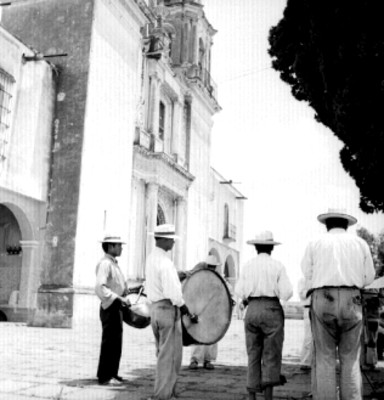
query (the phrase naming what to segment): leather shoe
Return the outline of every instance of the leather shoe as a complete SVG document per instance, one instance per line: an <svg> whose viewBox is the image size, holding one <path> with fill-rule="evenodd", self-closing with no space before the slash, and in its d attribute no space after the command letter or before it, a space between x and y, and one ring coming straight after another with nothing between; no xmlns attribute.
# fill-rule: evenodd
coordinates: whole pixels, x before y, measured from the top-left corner
<svg viewBox="0 0 384 400"><path fill-rule="evenodd" d="M204 368L208 370L212 370L214 369L214 365L209 361L205 361L204 364Z"/></svg>

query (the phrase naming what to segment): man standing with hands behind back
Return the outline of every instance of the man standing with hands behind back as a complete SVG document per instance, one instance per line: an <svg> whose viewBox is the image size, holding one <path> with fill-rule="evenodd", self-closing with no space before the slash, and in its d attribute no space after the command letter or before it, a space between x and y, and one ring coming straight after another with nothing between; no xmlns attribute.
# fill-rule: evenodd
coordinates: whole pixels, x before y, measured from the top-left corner
<svg viewBox="0 0 384 400"><path fill-rule="evenodd" d="M146 260L146 288L147 296L151 303L151 324L156 343L157 363L154 390L154 394L151 400L168 400L176 398L176 383L182 360L182 338L181 315L188 315L194 324L198 321L196 315L191 315L183 299L180 280L176 269L167 252L171 251L178 236L175 233L175 226L167 223L156 227L154 231L155 247Z"/></svg>
<svg viewBox="0 0 384 400"><path fill-rule="evenodd" d="M273 387L285 383L285 379L280 375L281 369L282 353L284 337L284 311L279 300L287 301L293 295L293 289L285 268L282 263L271 257L274 247L281 243L274 241L272 232L264 231L257 234L254 239L248 240L247 244L253 245L258 255L248 261L242 268L239 279L235 288L235 292L242 300L244 305L248 305L244 322L248 360L247 388L249 395L249 400L256 400L256 393L263 391L265 400L273 400Z"/></svg>
<svg viewBox="0 0 384 400"><path fill-rule="evenodd" d="M308 244L302 263L302 268L306 282L307 295L312 295L310 312L312 332L314 343L314 361L312 371L312 394L314 400L337 400L336 363L337 355L340 361L340 400L362 400L362 379L360 369L360 359L362 323L362 300L360 289L369 284L373 281L375 274L372 257L367 243L356 235L347 232L348 227L356 223L356 219L343 211L330 209L327 213L321 214L317 217L318 221L326 226L327 232Z"/></svg>
<svg viewBox="0 0 384 400"><path fill-rule="evenodd" d="M100 318L102 325L102 340L97 375L99 383L103 385L121 385L123 380L118 374L119 367L122 350L123 321L122 314L122 306L129 306L130 302L126 297L128 291L124 277L118 265L116 258L121 255L123 242L119 236L105 235L102 241L102 248L105 254L96 266L96 283L95 292L101 301L100 314Z"/></svg>

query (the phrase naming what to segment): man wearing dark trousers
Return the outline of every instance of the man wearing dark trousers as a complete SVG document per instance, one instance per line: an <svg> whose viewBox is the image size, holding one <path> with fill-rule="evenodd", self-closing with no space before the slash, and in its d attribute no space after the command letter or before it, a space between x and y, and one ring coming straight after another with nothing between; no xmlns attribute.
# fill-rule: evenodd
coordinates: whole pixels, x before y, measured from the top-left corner
<svg viewBox="0 0 384 400"><path fill-rule="evenodd" d="M257 253L257 256L248 261L242 268L238 281L235 288L235 292L242 300L244 306L248 306L244 321L246 344L248 359L247 388L250 400L256 400L258 392L264 392L264 400L273 400L273 387L287 382L281 374L282 353L284 338L284 313L280 300L287 301L293 295L293 289L284 265L271 256L275 246L281 244L273 239L272 231L263 231L256 235L254 239L247 241L247 243L254 246Z"/></svg>
<svg viewBox="0 0 384 400"><path fill-rule="evenodd" d="M123 242L119 236L106 235L102 241L102 248L105 254L96 266L96 283L95 292L101 301L100 312L100 318L102 326L102 338L98 368L97 373L98 383L104 385L121 385L123 380L118 374L119 367L122 349L122 341L123 327L122 306L130 306L130 302L126 297L128 293L128 289L123 274L118 265L116 258L121 255Z"/></svg>

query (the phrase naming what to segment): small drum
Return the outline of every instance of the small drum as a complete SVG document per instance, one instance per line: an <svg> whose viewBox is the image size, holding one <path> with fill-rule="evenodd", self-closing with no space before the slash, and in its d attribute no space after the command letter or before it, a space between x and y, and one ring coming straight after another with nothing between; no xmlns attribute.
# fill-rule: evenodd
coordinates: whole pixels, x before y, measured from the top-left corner
<svg viewBox="0 0 384 400"><path fill-rule="evenodd" d="M123 311L123 321L129 325L135 328L142 329L146 327L150 324L150 305L145 294L141 293L137 294L133 293L128 295L128 299L129 299L131 303L131 307L125 306L122 307Z"/></svg>
<svg viewBox="0 0 384 400"><path fill-rule="evenodd" d="M186 346L193 344L212 344L218 342L225 334L230 324L232 315L232 301L230 293L224 280L219 274L212 270L206 269L201 269L193 273L183 282L182 291L185 302L190 312L198 316L198 323L192 323L187 315L182 317L183 345Z"/></svg>

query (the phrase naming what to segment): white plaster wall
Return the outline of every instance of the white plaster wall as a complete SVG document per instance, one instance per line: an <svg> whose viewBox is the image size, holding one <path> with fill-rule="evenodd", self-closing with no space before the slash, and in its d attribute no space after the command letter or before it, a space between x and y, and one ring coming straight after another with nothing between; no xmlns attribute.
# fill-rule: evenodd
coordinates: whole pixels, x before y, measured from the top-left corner
<svg viewBox="0 0 384 400"><path fill-rule="evenodd" d="M55 100L55 93L52 68L46 61L38 61L22 63L22 54L31 54L30 50L11 36L4 30L0 28L0 67L14 77L16 81L13 86L13 98L11 102L11 121L8 136L9 143L6 154L6 159L0 169L0 186L20 194L45 202L47 197L53 112Z"/></svg>
<svg viewBox="0 0 384 400"><path fill-rule="evenodd" d="M125 250L127 254L128 260L127 278L134 280L144 278L146 242L146 235L144 223L146 212L146 200L145 202L146 191L145 184L143 180L133 178L132 185L131 199L130 230L130 235L128 245Z"/></svg>
<svg viewBox="0 0 384 400"><path fill-rule="evenodd" d="M132 151L134 135L136 106L139 100L141 55L140 42L140 23L134 14L122 7L119 2L96 1L90 61L90 71L85 123L80 192L74 273L74 285L78 287L93 287L95 278L95 266L102 253L99 241L103 233L105 223L106 232L116 232L128 240L131 199ZM127 274L128 265L127 251L124 250L119 262L124 273ZM127 7L136 7L135 2L127 2Z"/></svg>
<svg viewBox="0 0 384 400"><path fill-rule="evenodd" d="M212 124L211 114L205 105L194 98L192 104L191 154L190 161L190 171L196 178L189 189L188 202L188 211L187 244L186 248L187 254L187 262L186 269L190 269L199 262L206 258L208 251L209 217L209 199L210 177L210 135Z"/></svg>

